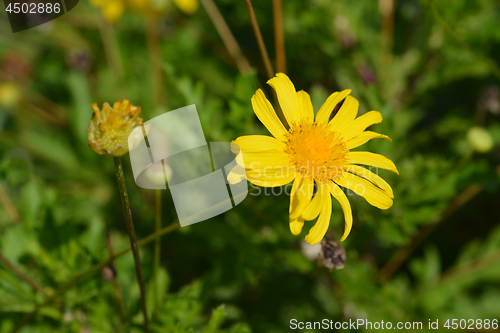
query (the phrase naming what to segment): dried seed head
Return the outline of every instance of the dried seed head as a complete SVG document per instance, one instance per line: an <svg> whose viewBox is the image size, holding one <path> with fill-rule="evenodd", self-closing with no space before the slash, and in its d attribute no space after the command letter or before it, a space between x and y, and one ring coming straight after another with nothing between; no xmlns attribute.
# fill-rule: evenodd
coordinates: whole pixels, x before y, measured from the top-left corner
<svg viewBox="0 0 500 333"><path fill-rule="evenodd" d="M346 254L345 250L338 242L331 240L324 239L320 242L322 247L319 254L319 258L322 264L330 270L330 273L334 269L344 269L344 264L346 260Z"/></svg>

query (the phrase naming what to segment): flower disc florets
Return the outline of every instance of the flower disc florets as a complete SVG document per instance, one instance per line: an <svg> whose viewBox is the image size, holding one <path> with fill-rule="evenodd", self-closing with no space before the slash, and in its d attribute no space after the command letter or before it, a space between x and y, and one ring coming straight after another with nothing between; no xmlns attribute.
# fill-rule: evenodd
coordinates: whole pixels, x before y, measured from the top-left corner
<svg viewBox="0 0 500 333"><path fill-rule="evenodd" d="M328 128L328 124L323 124L313 123L303 120L292 124L286 136L285 143L287 147L284 151L289 154L291 164L295 166L301 176L319 180L323 182L335 179L342 175L343 167L347 162L347 158L349 151L339 133L332 131Z"/></svg>

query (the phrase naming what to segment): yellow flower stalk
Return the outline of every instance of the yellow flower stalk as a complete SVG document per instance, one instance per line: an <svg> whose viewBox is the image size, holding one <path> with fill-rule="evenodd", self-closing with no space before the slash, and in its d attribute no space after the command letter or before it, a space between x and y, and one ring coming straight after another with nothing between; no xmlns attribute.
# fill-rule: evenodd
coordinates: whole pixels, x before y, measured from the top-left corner
<svg viewBox="0 0 500 333"><path fill-rule="evenodd" d="M124 100L115 102L112 108L109 103L104 103L102 110L99 109L97 104L92 105L94 112L89 126L87 130L88 146L95 152L102 155L105 154L117 157L126 154L129 150L128 139L130 134L135 127L142 125L142 118L138 118L141 112L141 108L130 104L129 100Z"/></svg>
<svg viewBox="0 0 500 333"><path fill-rule="evenodd" d="M348 189L365 198L369 204L381 209L387 209L392 206L394 196L390 185L375 173L359 165L365 165L388 170L399 173L393 162L381 155L368 152L352 150L375 138L382 138L392 141L388 136L365 130L368 126L382 122L382 115L376 111L371 111L357 118L359 102L350 95L351 90L336 92L329 96L315 117L310 97L305 91L297 92L293 84L285 74L279 73L267 82L277 92L278 100L287 122L290 126L288 131L277 116L271 104L259 88L251 100L255 114L273 136L253 135L239 137L233 142L240 148L244 162L240 162L228 175L228 179L232 184L241 181L243 166L247 179L254 185L266 187L283 186L293 181L290 199L289 214L289 224L292 234L297 235L301 233L305 221L317 220L304 239L310 244L320 243L329 228L332 207L331 195L340 203L345 219L345 230L341 242L349 235L352 225L352 213L350 204L342 188ZM331 119L331 115L335 107L343 102L337 114Z"/></svg>

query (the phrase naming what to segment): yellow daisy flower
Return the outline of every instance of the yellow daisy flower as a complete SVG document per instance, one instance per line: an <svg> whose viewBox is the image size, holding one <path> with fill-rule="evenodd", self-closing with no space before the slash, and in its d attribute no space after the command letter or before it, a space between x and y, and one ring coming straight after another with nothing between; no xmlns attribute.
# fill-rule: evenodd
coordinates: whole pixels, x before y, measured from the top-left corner
<svg viewBox="0 0 500 333"><path fill-rule="evenodd" d="M251 100L255 114L273 136L253 135L239 137L234 142L241 150L240 165L235 167L228 176L229 183L241 182L243 167L247 178L254 185L266 187L282 186L294 181L290 196L289 223L292 234L297 235L301 233L305 221L318 219L304 239L310 244L320 243L329 228L332 206L331 195L341 204L345 219L345 231L340 241L346 240L352 226L352 213L350 204L342 188L348 189L365 198L369 204L381 209L387 209L393 205L393 192L389 184L376 174L358 164L399 172L393 162L382 155L360 151L350 151L375 138L382 138L392 141L388 136L365 130L368 126L382 122L382 115L376 111L371 111L357 118L359 102L348 94L352 91L348 89L331 94L315 116L310 97L305 91L297 92L293 84L285 74L279 73L267 82L276 91L279 103L290 128L287 130L277 116L271 104L259 88ZM343 102L337 114L330 120L334 107Z"/></svg>

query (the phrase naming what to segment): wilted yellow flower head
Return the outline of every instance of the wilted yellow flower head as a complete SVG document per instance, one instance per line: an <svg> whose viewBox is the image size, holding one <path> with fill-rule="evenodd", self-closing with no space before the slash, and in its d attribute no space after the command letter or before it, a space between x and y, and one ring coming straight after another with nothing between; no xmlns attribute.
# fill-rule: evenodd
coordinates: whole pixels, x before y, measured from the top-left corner
<svg viewBox="0 0 500 333"><path fill-rule="evenodd" d="M95 152L99 154L105 154L113 156L121 156L125 154L129 151L128 140L130 134L135 127L142 125L143 120L139 116L141 112L141 108L130 104L129 100L115 101L112 109L109 103L104 103L101 111L96 103L92 105L94 112L89 126L87 130L87 135L89 147Z"/></svg>

